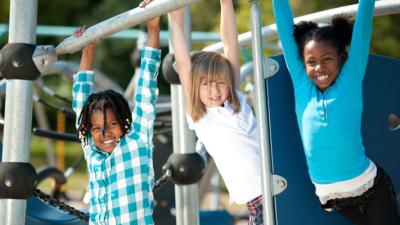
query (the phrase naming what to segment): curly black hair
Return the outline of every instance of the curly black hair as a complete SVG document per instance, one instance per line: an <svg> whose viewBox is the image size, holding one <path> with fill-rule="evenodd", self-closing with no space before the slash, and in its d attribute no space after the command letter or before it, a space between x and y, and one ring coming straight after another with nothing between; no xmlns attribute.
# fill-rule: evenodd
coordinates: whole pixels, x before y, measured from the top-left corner
<svg viewBox="0 0 400 225"><path fill-rule="evenodd" d="M99 111L103 112L104 118L104 125L106 122L106 110L111 109L114 113L117 120L122 130L124 136L130 129L130 124L132 123L131 112L129 105L125 98L120 94L112 90L107 90L92 94L89 97L79 116L78 122L79 126L78 128L79 138L84 140L87 145L88 139L88 134L90 134L91 125L90 122L90 117L94 111Z"/></svg>
<svg viewBox="0 0 400 225"><path fill-rule="evenodd" d="M326 42L331 45L337 49L339 54L344 53L346 55L346 47L350 44L352 36L353 26L353 20L351 16L345 15L340 15L332 18L332 24L328 26L319 27L317 23L309 21L301 21L295 25L293 34L298 47L299 54L303 59L304 48L307 43L312 40L322 41Z"/></svg>

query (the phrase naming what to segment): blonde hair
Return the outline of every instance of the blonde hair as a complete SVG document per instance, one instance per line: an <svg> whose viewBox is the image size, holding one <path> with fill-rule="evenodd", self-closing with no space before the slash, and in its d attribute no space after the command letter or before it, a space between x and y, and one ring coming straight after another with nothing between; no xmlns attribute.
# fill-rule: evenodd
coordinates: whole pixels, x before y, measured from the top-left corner
<svg viewBox="0 0 400 225"><path fill-rule="evenodd" d="M201 83L204 79L210 82L223 78L227 82L229 93L227 100L233 107L234 113L240 112L240 103L233 84L233 74L231 65L227 59L219 53L213 52L201 51L203 52L198 52L192 55L191 59L192 63L190 95L190 98L189 102L190 106L190 114L194 122L195 122L202 118L206 113L206 108L203 104L200 99L200 87Z"/></svg>

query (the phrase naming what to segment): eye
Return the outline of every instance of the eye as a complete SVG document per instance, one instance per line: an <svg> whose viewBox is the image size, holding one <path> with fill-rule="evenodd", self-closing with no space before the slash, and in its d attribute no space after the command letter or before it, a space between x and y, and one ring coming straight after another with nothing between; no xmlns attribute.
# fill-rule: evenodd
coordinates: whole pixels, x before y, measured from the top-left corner
<svg viewBox="0 0 400 225"><path fill-rule="evenodd" d="M119 125L117 121L113 121L108 124L107 125L107 129L113 129L117 127Z"/></svg>
<svg viewBox="0 0 400 225"><path fill-rule="evenodd" d="M216 84L222 85L226 84L226 81L224 80L220 80L216 82L218 83Z"/></svg>
<svg viewBox="0 0 400 225"><path fill-rule="evenodd" d="M90 129L91 133L95 133L100 132L101 128L99 127L93 127Z"/></svg>
<svg viewBox="0 0 400 225"><path fill-rule="evenodd" d="M307 66L311 66L311 67L315 66L316 62L313 60L307 60L306 63Z"/></svg>

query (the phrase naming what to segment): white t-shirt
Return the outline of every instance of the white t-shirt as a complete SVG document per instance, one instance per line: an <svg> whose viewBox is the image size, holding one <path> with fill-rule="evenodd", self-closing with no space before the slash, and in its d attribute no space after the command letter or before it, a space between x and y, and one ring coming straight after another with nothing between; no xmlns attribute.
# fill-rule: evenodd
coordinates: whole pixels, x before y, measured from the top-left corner
<svg viewBox="0 0 400 225"><path fill-rule="evenodd" d="M226 101L223 107L219 107L207 108L207 113L201 119L194 123L191 117L187 115L188 124L190 129L194 129L198 137L204 144L208 152L213 158L229 192L231 200L238 204L242 204L246 203L262 194L261 183L261 160L256 119L253 114L251 109L246 102L245 96L237 90L237 92L241 106L240 112L234 114L231 105Z"/></svg>

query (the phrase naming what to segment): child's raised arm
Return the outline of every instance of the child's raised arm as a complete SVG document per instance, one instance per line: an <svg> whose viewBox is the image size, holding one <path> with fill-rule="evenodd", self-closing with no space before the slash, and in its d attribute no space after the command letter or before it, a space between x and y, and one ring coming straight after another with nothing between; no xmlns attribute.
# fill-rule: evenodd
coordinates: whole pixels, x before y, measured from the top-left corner
<svg viewBox="0 0 400 225"><path fill-rule="evenodd" d="M159 46L159 37L160 29L159 25L160 17L155 17L155 18L148 20L146 24L147 24L148 32L147 38L148 38L147 42L147 46L149 47L158 48Z"/></svg>
<svg viewBox="0 0 400 225"><path fill-rule="evenodd" d="M344 74L349 74L348 78L358 83L362 81L364 77L367 65L368 59L369 48L371 39L372 31L372 25L375 0L360 0L359 3L356 19L353 30L351 43L347 61L343 68Z"/></svg>
<svg viewBox="0 0 400 225"><path fill-rule="evenodd" d="M76 127L79 127L78 121L82 110L89 96L93 93L94 79L93 68L94 60L95 44L90 44L83 48L79 72L73 77L73 91L72 95L73 95L72 107L76 114ZM82 26L75 31L74 34L75 37L79 37L86 31L86 26Z"/></svg>
<svg viewBox="0 0 400 225"><path fill-rule="evenodd" d="M171 22L170 26L172 38L172 44L174 52L175 60L181 84L185 94L186 101L190 101L190 90L191 68L191 61L189 53L189 49L188 44L184 30L184 18L183 20L185 8L182 8L177 10L170 13L171 18Z"/></svg>
<svg viewBox="0 0 400 225"><path fill-rule="evenodd" d="M234 87L238 90L240 78L240 61L239 57L238 36L235 13L233 6L232 0L220 0L221 9L220 30L221 38L223 45L224 51L224 55L228 60L232 66L234 79Z"/></svg>
<svg viewBox="0 0 400 225"><path fill-rule="evenodd" d="M82 49L82 54L80 66L79 71L93 70L94 58L94 54L96 45L94 44L89 44ZM80 27L76 30L74 31L74 35L75 37L79 37L84 33L87 28L87 26L83 25L85 26Z"/></svg>
<svg viewBox="0 0 400 225"><path fill-rule="evenodd" d="M132 112L132 129L134 134L140 136L142 140L146 140L150 147L153 134L153 127L156 114L157 88L157 79L161 58L161 52L158 48L159 44L159 31L160 33L159 23L160 17L156 17L146 22L148 28L147 41L146 47L142 49L141 56L140 74L139 75L135 94L134 98L135 106ZM143 8L152 1L144 1L138 6Z"/></svg>
<svg viewBox="0 0 400 225"><path fill-rule="evenodd" d="M281 43L283 52L289 72L293 82L294 83L302 82L303 78L302 72L304 71L304 66L300 55L298 49L295 39L293 35L294 29L294 24L293 17L290 6L288 0L273 0L273 5L274 15L278 33Z"/></svg>

